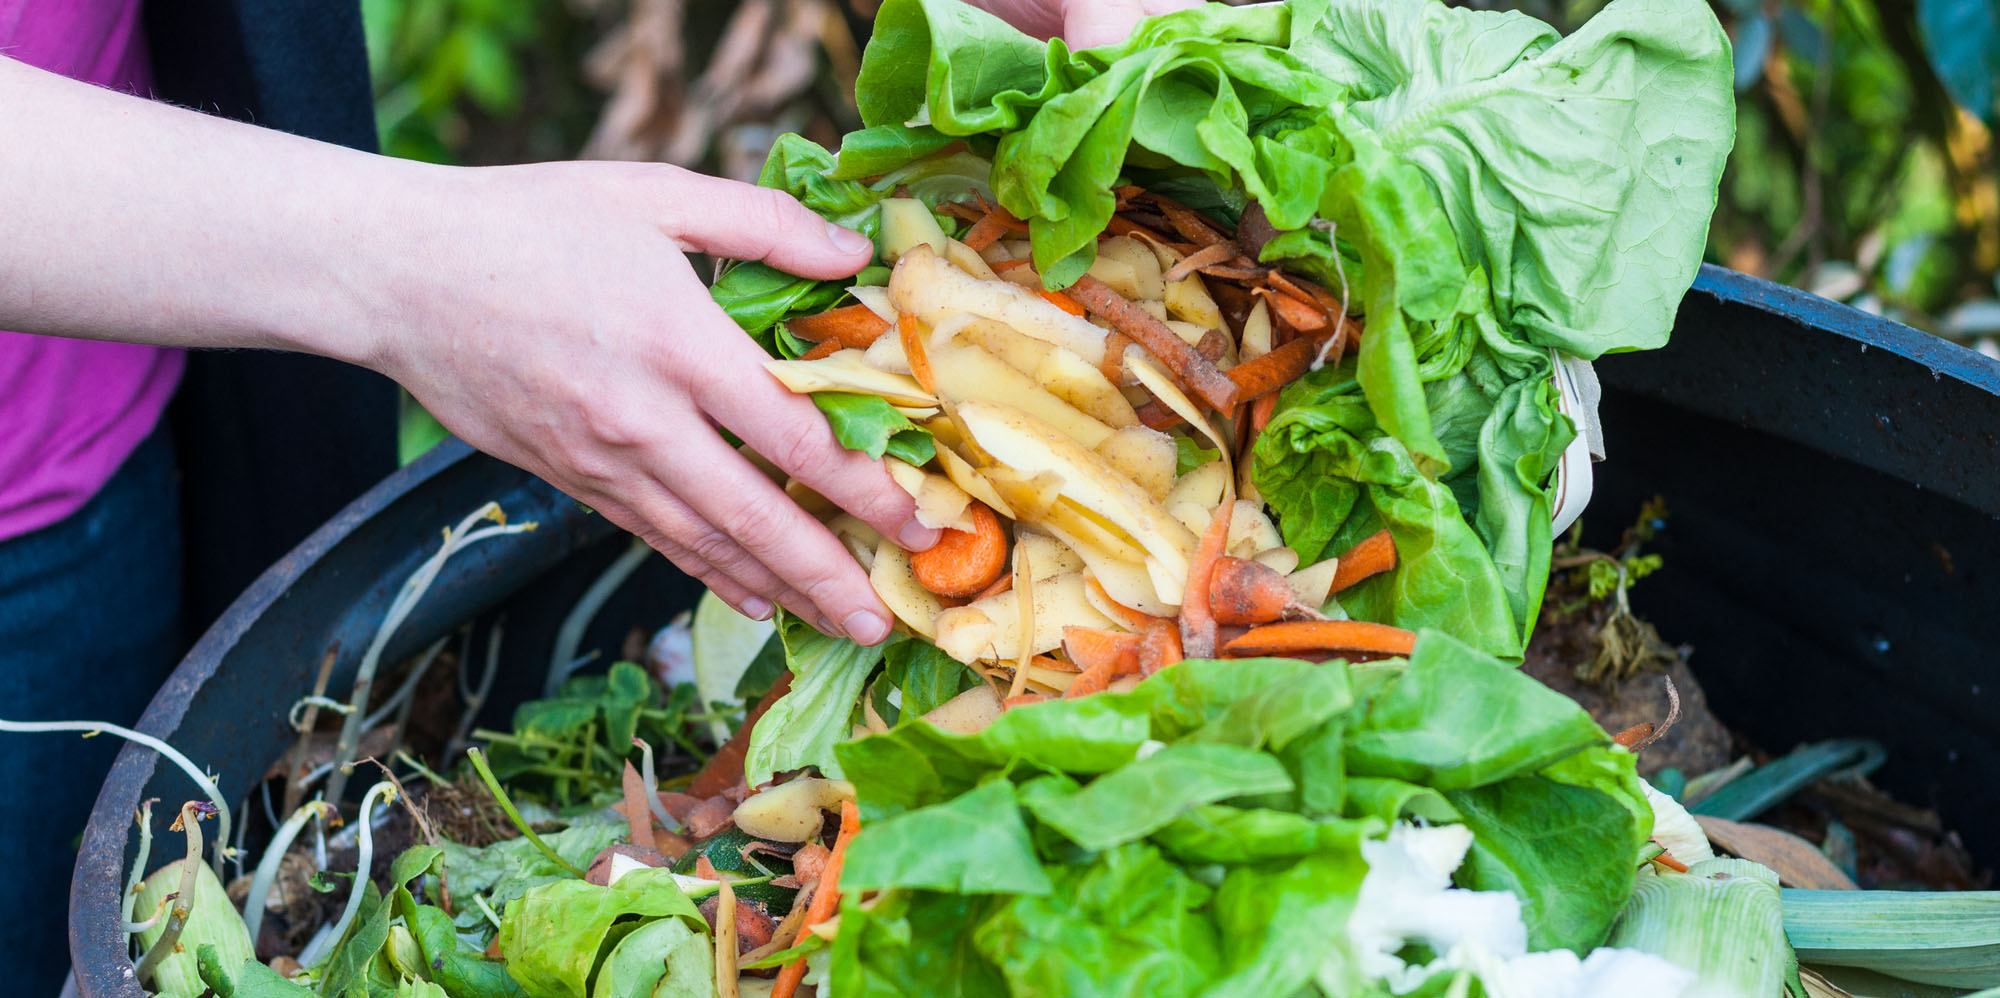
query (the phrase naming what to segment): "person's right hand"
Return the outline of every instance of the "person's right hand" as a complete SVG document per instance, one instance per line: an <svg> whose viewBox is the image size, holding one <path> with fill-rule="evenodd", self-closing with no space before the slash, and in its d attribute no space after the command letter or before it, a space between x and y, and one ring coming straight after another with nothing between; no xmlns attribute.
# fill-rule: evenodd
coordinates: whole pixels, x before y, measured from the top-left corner
<svg viewBox="0 0 2000 998"><path fill-rule="evenodd" d="M438 223L406 251L409 265L379 326L394 331L376 341L368 363L406 386L444 425L474 446L536 474L640 537L748 616L769 617L774 601L829 632L874 645L888 636L892 621L849 551L718 434L724 427L777 466L909 549L928 548L939 533L914 521L912 499L892 482L881 462L839 447L816 405L783 389L761 366L768 357L712 302L684 253L757 260L808 278L835 279L852 275L872 257L866 237L831 225L784 194L653 164L569 163L432 172Z"/></svg>

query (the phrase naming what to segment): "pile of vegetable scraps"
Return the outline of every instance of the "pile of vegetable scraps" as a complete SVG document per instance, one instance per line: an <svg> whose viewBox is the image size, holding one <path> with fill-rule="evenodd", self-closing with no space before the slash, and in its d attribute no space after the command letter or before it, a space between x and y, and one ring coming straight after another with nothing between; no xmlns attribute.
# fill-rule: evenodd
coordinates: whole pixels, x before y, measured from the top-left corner
<svg viewBox="0 0 2000 998"><path fill-rule="evenodd" d="M400 792L388 781L362 797L356 881L335 921L304 901L264 902L288 863L326 870L322 803L300 804L247 884L247 934L201 860L199 808L183 813L190 855L145 881L132 911L146 984L163 993L699 998L1472 996L1769 996L1806 993L1787 931L1849 958L1837 905L1794 904L1764 866L1716 856L1693 817L1637 776L1634 754L1574 702L1518 670L1550 577L1554 473L1579 428L1557 408L1556 366L1662 344L1695 270L1733 131L1730 45L1699 0L1615 0L1567 39L1532 18L1412 0L1317 0L1192 10L1147 20L1125 44L1083 51L1032 39L955 0L886 0L857 90L865 125L832 153L794 135L777 141L761 181L876 239L878 258L855 281L817 282L747 262L720 275L713 296L771 355L771 376L817 402L841 445L882 459L943 542L912 555L792 480L785 488L848 546L899 623L886 644L866 648L783 615L768 625L739 618L713 597L634 665L564 681L575 647L558 648L548 689L452 778L428 770L411 849L374 871L370 808ZM1977 947L1923 981L2000 984L1997 954ZM185 946L180 889L220 921Z"/></svg>

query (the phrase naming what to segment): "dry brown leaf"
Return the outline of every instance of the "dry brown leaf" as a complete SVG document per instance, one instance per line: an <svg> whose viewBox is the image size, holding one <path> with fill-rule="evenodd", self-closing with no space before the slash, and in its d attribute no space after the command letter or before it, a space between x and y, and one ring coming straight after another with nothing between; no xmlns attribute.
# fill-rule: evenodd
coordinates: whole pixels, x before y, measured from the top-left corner
<svg viewBox="0 0 2000 998"><path fill-rule="evenodd" d="M1709 839L1718 849L1768 867L1776 873L1784 886L1828 890L1857 890L1859 886L1808 841L1796 835L1765 825L1732 821L1708 815L1697 815L1696 819Z"/></svg>

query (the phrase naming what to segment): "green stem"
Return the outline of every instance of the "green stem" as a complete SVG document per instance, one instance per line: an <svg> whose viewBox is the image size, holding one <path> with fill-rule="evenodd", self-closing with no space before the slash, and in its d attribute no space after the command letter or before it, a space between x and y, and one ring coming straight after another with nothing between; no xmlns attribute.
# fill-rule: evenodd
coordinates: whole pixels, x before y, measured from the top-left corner
<svg viewBox="0 0 2000 998"><path fill-rule="evenodd" d="M493 775L485 760L483 752L478 749L469 749L468 757L497 803L522 834L556 865L579 879L586 878L585 873L559 855L536 834L521 815Z"/></svg>

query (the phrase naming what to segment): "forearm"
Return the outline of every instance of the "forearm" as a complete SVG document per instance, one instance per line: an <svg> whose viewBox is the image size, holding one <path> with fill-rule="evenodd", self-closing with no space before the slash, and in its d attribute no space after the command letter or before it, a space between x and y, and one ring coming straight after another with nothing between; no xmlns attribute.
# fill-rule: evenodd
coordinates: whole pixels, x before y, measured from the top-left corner
<svg viewBox="0 0 2000 998"><path fill-rule="evenodd" d="M0 329L167 345L299 349L364 363L379 349L373 335L387 301L379 262L397 237L390 224L421 216L421 188L436 171L84 85L0 56Z"/></svg>

